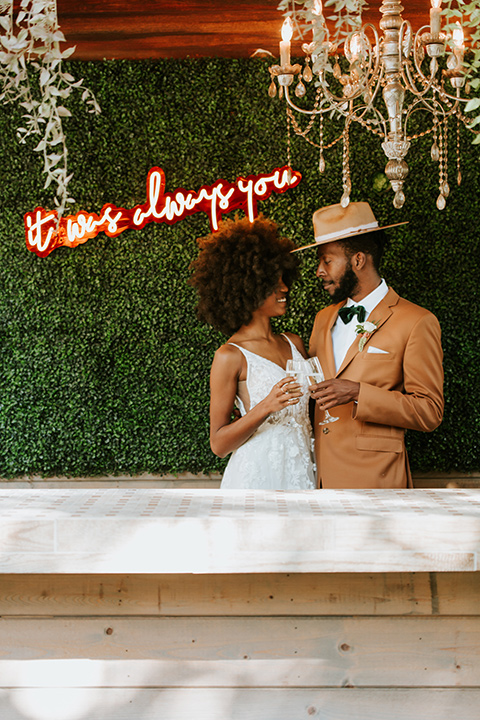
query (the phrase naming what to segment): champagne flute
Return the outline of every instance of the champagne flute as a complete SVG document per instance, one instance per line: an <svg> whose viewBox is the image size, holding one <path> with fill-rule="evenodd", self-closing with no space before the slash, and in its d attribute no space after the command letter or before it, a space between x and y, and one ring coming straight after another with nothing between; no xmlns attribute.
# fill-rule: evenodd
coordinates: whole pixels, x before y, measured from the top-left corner
<svg viewBox="0 0 480 720"><path fill-rule="evenodd" d="M307 366L306 368L305 360L300 360L288 359L286 363L286 374L294 379L298 384L302 385L306 378ZM289 411L293 412L293 406L289 407Z"/></svg>
<svg viewBox="0 0 480 720"><path fill-rule="evenodd" d="M286 365L286 374L293 377L297 383L301 384L306 374L305 362L303 359L301 360L288 359Z"/></svg>
<svg viewBox="0 0 480 720"><path fill-rule="evenodd" d="M311 357L305 361L308 369L308 376L311 384L315 384L321 382L325 379L322 367L318 357ZM328 410L324 410L325 415L323 421L319 421L319 425L323 425L337 421L339 418L335 416L331 416Z"/></svg>

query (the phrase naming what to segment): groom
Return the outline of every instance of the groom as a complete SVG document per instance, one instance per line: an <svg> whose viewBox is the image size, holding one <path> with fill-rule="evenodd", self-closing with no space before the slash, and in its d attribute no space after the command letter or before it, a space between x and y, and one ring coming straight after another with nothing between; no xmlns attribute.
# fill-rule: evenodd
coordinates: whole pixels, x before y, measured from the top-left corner
<svg viewBox="0 0 480 720"><path fill-rule="evenodd" d="M319 488L398 488L413 487L404 440L405 430L433 431L440 423L443 413L443 376L440 324L432 313L400 297L379 275L379 266L386 238L384 228L380 228L368 203L327 206L315 212L313 218L315 241L318 255L317 276L333 304L317 313L310 341L310 355L319 357L326 379L312 387L312 397L316 400L315 423L315 440ZM339 420L321 426L325 410L329 410Z"/></svg>

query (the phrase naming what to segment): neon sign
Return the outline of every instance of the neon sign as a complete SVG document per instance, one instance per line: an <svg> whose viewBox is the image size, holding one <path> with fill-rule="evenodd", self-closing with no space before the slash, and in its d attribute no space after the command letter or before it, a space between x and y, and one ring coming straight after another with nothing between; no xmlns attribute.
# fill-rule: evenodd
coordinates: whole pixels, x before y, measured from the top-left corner
<svg viewBox="0 0 480 720"><path fill-rule="evenodd" d="M274 169L271 173L237 178L234 184L219 179L212 186L203 186L197 191L187 191L182 188L165 193L165 174L161 168L155 167L150 170L147 177L147 202L129 209L119 208L112 204L105 204L99 214L80 211L75 215L61 218L58 223L56 210L47 211L39 207L24 216L27 249L44 258L57 247L74 247L103 232L114 238L127 229L140 229L150 222L173 224L187 216L202 211L208 213L212 232L216 231L223 214L238 209L242 209L251 221L256 216L258 200L266 200L272 192L281 193L299 184L302 175L287 166Z"/></svg>

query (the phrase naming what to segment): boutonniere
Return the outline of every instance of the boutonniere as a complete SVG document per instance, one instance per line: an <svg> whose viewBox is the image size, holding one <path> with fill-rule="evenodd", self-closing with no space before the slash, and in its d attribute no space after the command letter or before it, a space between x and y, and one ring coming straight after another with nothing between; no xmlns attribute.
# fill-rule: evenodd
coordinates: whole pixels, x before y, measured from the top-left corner
<svg viewBox="0 0 480 720"><path fill-rule="evenodd" d="M366 342L376 330L379 324L373 322L365 321L365 322L357 324L356 329L356 335L360 336L359 343L358 347L360 352L363 351Z"/></svg>

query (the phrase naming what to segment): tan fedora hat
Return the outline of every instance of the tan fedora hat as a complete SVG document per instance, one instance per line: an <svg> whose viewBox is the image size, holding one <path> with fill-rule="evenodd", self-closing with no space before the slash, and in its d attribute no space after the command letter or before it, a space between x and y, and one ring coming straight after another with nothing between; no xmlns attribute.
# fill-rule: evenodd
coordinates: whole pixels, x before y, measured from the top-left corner
<svg viewBox="0 0 480 720"><path fill-rule="evenodd" d="M399 226L408 223L405 221L380 227L369 204L365 202L352 202L345 208L340 204L336 204L319 209L313 215L315 242L295 249L293 252L335 241L375 231Z"/></svg>

